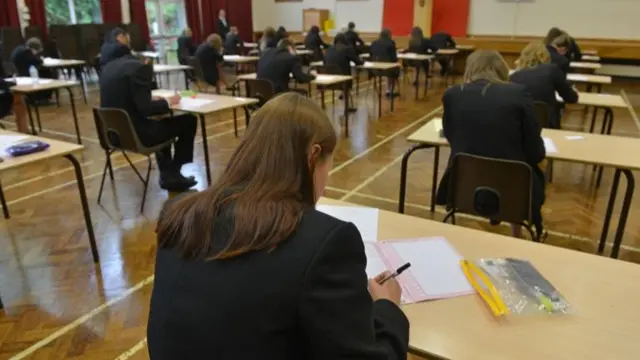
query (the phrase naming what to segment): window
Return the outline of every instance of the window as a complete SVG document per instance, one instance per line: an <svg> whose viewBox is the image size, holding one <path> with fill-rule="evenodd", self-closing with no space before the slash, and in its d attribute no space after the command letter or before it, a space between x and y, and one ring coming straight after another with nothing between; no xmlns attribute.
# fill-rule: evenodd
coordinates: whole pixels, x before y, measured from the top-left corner
<svg viewBox="0 0 640 360"><path fill-rule="evenodd" d="M48 25L65 25L72 24L95 23L102 23L102 15L99 0L45 0L45 6L46 16Z"/></svg>
<svg viewBox="0 0 640 360"><path fill-rule="evenodd" d="M150 35L157 50L164 54L169 54L169 50L175 50L177 47L176 39L187 25L186 19L185 8L183 0L146 0L145 5Z"/></svg>

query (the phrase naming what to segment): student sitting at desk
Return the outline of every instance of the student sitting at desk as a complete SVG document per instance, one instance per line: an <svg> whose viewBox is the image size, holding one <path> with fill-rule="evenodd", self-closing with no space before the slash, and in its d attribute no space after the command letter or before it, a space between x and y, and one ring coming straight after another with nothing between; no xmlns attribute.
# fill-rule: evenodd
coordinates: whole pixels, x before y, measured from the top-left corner
<svg viewBox="0 0 640 360"><path fill-rule="evenodd" d="M181 196L166 204L157 226L158 247L147 331L149 355L154 360L201 359L232 360L268 360L407 359L409 323L399 306L402 291L395 279L379 284L386 272L371 280L367 280L365 248L356 226L315 210L316 203L322 195L332 165L337 139L333 124L315 101L289 92L272 99L253 115L253 121L217 182L204 191Z"/></svg>
<svg viewBox="0 0 640 360"><path fill-rule="evenodd" d="M318 26L312 26L305 38L304 42L305 48L313 52L311 61L323 61L324 57L323 50L329 47L323 40L320 34L320 30Z"/></svg>
<svg viewBox="0 0 640 360"><path fill-rule="evenodd" d="M432 35L431 40L435 47L439 49L455 49L457 45L455 41L451 35L445 32L438 32ZM448 56L438 56L437 58L441 68L440 73L441 76L445 76L448 73L450 57Z"/></svg>
<svg viewBox="0 0 640 360"><path fill-rule="evenodd" d="M558 66L563 72L565 76L569 73L570 69L570 62L566 56L565 56L571 45L571 41L569 36L565 33L562 34L549 41L546 45L546 47L551 57L551 62Z"/></svg>
<svg viewBox="0 0 640 360"><path fill-rule="evenodd" d="M538 164L544 160L546 155L540 127L534 109L533 101L523 85L509 83L509 71L507 65L498 52L491 50L477 50L468 57L464 77L464 83L453 86L444 93L442 101L444 110L442 123L444 135L451 145L450 162L457 153L465 153L492 158L525 162L530 165L533 171L532 208L532 219L537 231L542 234L541 207L544 201L545 178ZM449 175L448 170L443 177L437 192L436 203L446 206L448 193ZM512 225L512 232L515 237L522 237L520 225Z"/></svg>
<svg viewBox="0 0 640 360"><path fill-rule="evenodd" d="M539 42L532 42L522 52L518 61L518 68L510 77L512 82L525 85L528 91L532 96L534 101L539 101L548 104L550 110L548 127L557 129L560 128L561 108L556 99L556 92L562 97L565 103L576 103L578 100L578 94L568 81L564 73L555 65L551 63L551 59L549 53L544 45Z"/></svg>
<svg viewBox="0 0 640 360"><path fill-rule="evenodd" d="M380 34L378 39L373 42L370 48L370 55L373 62L388 62L395 63L398 61L396 44L392 39L391 31L387 29L383 29ZM399 68L393 68L395 69L386 70L384 74L388 79L389 90L387 92L388 97L395 96L393 97L400 95L396 92L391 93L399 76Z"/></svg>
<svg viewBox="0 0 640 360"><path fill-rule="evenodd" d="M408 53L422 54L423 55L435 53L438 49L432 41L425 37L421 28L419 27L414 27L412 30L410 39L409 44ZM414 67L421 66L425 73L425 74L429 74L429 62L425 61L407 61L406 63L410 66Z"/></svg>
<svg viewBox="0 0 640 360"><path fill-rule="evenodd" d="M240 38L238 28L235 26L231 26L229 32L226 36L224 43L224 53L227 55L239 55L243 46L243 42Z"/></svg>
<svg viewBox="0 0 640 360"><path fill-rule="evenodd" d="M276 34L276 30L272 27L267 27L263 32L263 34L259 42L259 50L261 53L265 51L269 48L275 48L277 45Z"/></svg>
<svg viewBox="0 0 640 360"><path fill-rule="evenodd" d="M275 45L273 46L276 46L281 40L290 38L289 37L289 35L286 29L282 26L280 26L277 30L274 39Z"/></svg>
<svg viewBox="0 0 640 360"><path fill-rule="evenodd" d="M326 51L324 65L328 67L334 67L340 70L341 75L351 76L352 73L351 66L352 61L356 65L361 65L365 62L359 57L354 48L348 45L348 41L345 34L339 33L334 39L334 45ZM352 81L349 81L346 87L350 90L352 86ZM357 111L356 107L351 107L348 111L353 112Z"/></svg>
<svg viewBox="0 0 640 360"><path fill-rule="evenodd" d="M219 81L221 80L220 73L220 68L224 60L222 53L222 40L218 34L212 34L207 37L206 41L199 46L196 52L195 56L199 61L203 73L204 79L208 85L215 87L219 90Z"/></svg>
<svg viewBox="0 0 640 360"><path fill-rule="evenodd" d="M360 37L357 31L355 30L356 26L354 22L349 22L347 30L345 34L348 44L354 48L358 53L362 52L365 47L365 43Z"/></svg>
<svg viewBox="0 0 640 360"><path fill-rule="evenodd" d="M111 61L127 55L131 55L130 42L130 36L123 28L114 28L105 38L105 43L101 46L100 55L100 59L99 63L101 68Z"/></svg>
<svg viewBox="0 0 640 360"><path fill-rule="evenodd" d="M257 78L270 81L274 88L276 94L289 91L289 87L290 75L293 74L293 76L298 83L309 83L315 79L314 74L306 74L303 72L299 57L296 55L293 43L287 39L282 39L276 48L268 49L260 58L258 63ZM298 91L303 92L303 90Z"/></svg>
<svg viewBox="0 0 640 360"><path fill-rule="evenodd" d="M38 76L41 78L54 78L54 75L50 69L42 67L43 62L42 55L43 49L41 40L35 37L27 40L24 45L18 45L11 54L10 59L17 70L18 76L25 77L30 77L30 68L33 67L38 70ZM28 97L30 101L35 102L39 105L47 105L51 104L50 98L53 92L49 90L47 91L42 91L29 95Z"/></svg>
<svg viewBox="0 0 640 360"><path fill-rule="evenodd" d="M575 39L562 30L556 27L554 27L549 30L544 40L545 45L549 45L554 39L564 34L568 35L570 40L570 45L565 55L569 61L580 61L582 57L581 51Z"/></svg>
<svg viewBox="0 0 640 360"><path fill-rule="evenodd" d="M178 54L178 58L179 64L183 65L187 65L187 59L195 55L197 48L193 41L191 28L185 28L181 36L177 40L178 48L177 50Z"/></svg>

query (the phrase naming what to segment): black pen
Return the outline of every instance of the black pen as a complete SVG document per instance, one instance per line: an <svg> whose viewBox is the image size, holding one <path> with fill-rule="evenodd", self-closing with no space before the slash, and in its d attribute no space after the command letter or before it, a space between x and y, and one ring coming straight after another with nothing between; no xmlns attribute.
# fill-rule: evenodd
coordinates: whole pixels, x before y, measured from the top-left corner
<svg viewBox="0 0 640 360"><path fill-rule="evenodd" d="M394 272L387 277L378 282L380 283L378 284L382 285L387 281L395 278L405 271L406 270L412 265L410 264L412 263L408 262L407 263L401 266Z"/></svg>

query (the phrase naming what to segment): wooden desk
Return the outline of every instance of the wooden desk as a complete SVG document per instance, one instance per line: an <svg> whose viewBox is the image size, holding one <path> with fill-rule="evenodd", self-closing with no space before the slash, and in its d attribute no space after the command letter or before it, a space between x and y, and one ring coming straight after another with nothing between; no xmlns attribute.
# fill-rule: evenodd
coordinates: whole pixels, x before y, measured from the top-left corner
<svg viewBox="0 0 640 360"><path fill-rule="evenodd" d="M571 62L569 67L576 68L594 70L600 69L603 66L599 63L589 62Z"/></svg>
<svg viewBox="0 0 640 360"><path fill-rule="evenodd" d="M17 83L9 88L14 95L14 104L19 103L25 104L26 108L26 112L28 115L32 134L37 134L31 110L32 105L35 111L38 127L38 131L42 131L42 126L40 118L39 108L36 102L26 101L28 95L44 91L66 89L69 95L72 112L78 145L82 143L73 93L70 88L80 85L78 81L72 81L53 79L39 79L38 84L33 84L33 79L26 77L6 78L5 80L10 83ZM25 119L20 118L25 114L20 111L16 111L16 122L19 124L18 129L22 132ZM21 104L17 106L23 107Z"/></svg>
<svg viewBox="0 0 640 360"><path fill-rule="evenodd" d="M640 329L640 314L636 309L640 299L640 289L631 285L640 282L640 265L629 263L486 232L379 210L378 239L385 240L441 236L446 238L464 258L473 260L483 258L510 257L529 260L565 297L575 310L575 314L564 316L513 316L497 321L477 294L402 306L410 323L409 352L429 359L480 360L598 360L606 359L629 360L638 358L636 339ZM356 206L348 203L322 198L320 204Z"/></svg>
<svg viewBox="0 0 640 360"><path fill-rule="evenodd" d="M386 71L401 67L400 64L396 62L395 63L389 62L365 62L364 64L356 67L356 69L361 69L363 70L374 71L370 73L374 78L374 89L377 81L378 99L378 117L380 118L382 115L382 77L386 77ZM390 111L393 112L394 110L394 98L393 94L395 87L395 83L391 90L392 94L390 101Z"/></svg>
<svg viewBox="0 0 640 360"><path fill-rule="evenodd" d="M257 99L218 95L199 93L195 95L197 99L211 100L212 102L203 106L197 107L192 107L179 104L171 107L172 110L190 113L198 116L200 121L201 129L201 135L203 139L203 147L208 185L211 185L212 180L211 177L207 135L206 131L205 116L209 114L231 109L244 108L246 119L246 126L249 127L250 115L247 106L258 103ZM166 98L176 95L174 90L160 89L152 91L152 96ZM237 137L237 120L234 116L234 127Z"/></svg>
<svg viewBox="0 0 640 360"><path fill-rule="evenodd" d="M602 59L599 56L595 55L583 55L581 59L583 61L589 61L598 62Z"/></svg>
<svg viewBox="0 0 640 360"><path fill-rule="evenodd" d="M83 98L85 104L87 104L86 85L82 70L86 64L86 62L82 60L72 59L43 58L43 62L42 67L51 69L55 70L64 69L74 69L75 71L77 80L79 81L82 89Z"/></svg>
<svg viewBox="0 0 640 360"><path fill-rule="evenodd" d="M243 47L249 49L254 49L259 47L258 43L254 42L244 42L243 45Z"/></svg>
<svg viewBox="0 0 640 360"><path fill-rule="evenodd" d="M300 56L305 56L312 55L313 53L313 51L311 50L302 49L298 49L297 51L296 49L296 54Z"/></svg>
<svg viewBox="0 0 640 360"><path fill-rule="evenodd" d="M185 83L185 89L189 89L188 71L192 70L191 66L185 65L172 65L158 64L154 64L153 67L154 72L158 77L162 74L166 74L167 86L170 86L170 82L169 75L172 72L178 72L182 71L184 73Z"/></svg>
<svg viewBox="0 0 640 360"><path fill-rule="evenodd" d="M587 107L594 107L589 133L593 133L598 110L603 108L605 112L602 123L601 134L611 134L614 117L613 108L627 108L627 104L619 94L605 94L582 92L578 92L579 98L577 104L586 106ZM563 99L556 93L556 100L563 103Z"/></svg>
<svg viewBox="0 0 640 360"><path fill-rule="evenodd" d="M602 90L602 86L606 84L611 84L613 79L609 76L586 74L569 73L567 76L567 80L574 83L587 83L587 92L590 92L594 84L596 86L596 90L599 94Z"/></svg>
<svg viewBox="0 0 640 360"><path fill-rule="evenodd" d="M349 111L350 107L349 100L350 95L349 90L350 84L353 80L353 76L339 75L318 74L315 80L312 81L311 84L315 84L319 91L321 91L321 105L323 109L325 107L324 92L324 88L331 86L339 85L343 85L344 116L345 120L345 133L346 137L349 137Z"/></svg>
<svg viewBox="0 0 640 360"><path fill-rule="evenodd" d="M458 44L457 46L456 44L456 49L466 51L470 51L475 49L475 46L473 45L468 45Z"/></svg>
<svg viewBox="0 0 640 360"><path fill-rule="evenodd" d="M612 248L611 257L617 258L622 241L635 185L632 170L640 170L640 157L636 156L640 151L640 143L639 139L548 129L543 129L541 136L552 139L558 151L554 153L547 153L548 159L615 168L615 172L606 212L598 250L599 254L603 253L615 204L621 174L625 175L627 185ZM431 212L435 211L435 199L438 177L439 149L449 145L447 139L439 136L442 125L440 118L435 118L409 136L407 141L418 143L406 152L402 160L399 203L399 212L404 213L407 167L408 161L413 152L422 149L434 148L434 165L432 183ZM583 136L582 140L572 140L567 136Z"/></svg>
<svg viewBox="0 0 640 360"><path fill-rule="evenodd" d="M416 69L415 88L415 100L418 100L419 96L420 78L420 73L423 67L423 63L426 63L426 69L429 69L431 61L433 60L435 56L427 54L407 53L398 53L398 59L406 61L412 61L415 66L411 66ZM425 74L426 78L426 82L424 88L424 92L423 96L426 97L428 88L428 78L429 74L428 72Z"/></svg>
<svg viewBox="0 0 640 360"><path fill-rule="evenodd" d="M259 57L255 56L230 55L224 55L223 58L224 58L224 62L236 64L240 64L255 63L259 61Z"/></svg>
<svg viewBox="0 0 640 360"><path fill-rule="evenodd" d="M582 50L582 53L588 55L598 55L598 51L596 50L590 49L586 49L588 50Z"/></svg>
<svg viewBox="0 0 640 360"><path fill-rule="evenodd" d="M133 55L142 57L156 60L160 60L162 57L162 56L160 52L148 51L143 51L139 52L135 51L131 51Z"/></svg>

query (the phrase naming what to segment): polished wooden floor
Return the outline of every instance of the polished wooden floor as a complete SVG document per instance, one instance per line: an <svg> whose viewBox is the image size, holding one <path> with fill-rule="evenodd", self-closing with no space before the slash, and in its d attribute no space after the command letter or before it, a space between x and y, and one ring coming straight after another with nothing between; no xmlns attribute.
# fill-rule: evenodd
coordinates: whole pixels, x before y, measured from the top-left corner
<svg viewBox="0 0 640 360"><path fill-rule="evenodd" d="M69 164L63 159L3 174L1 178L13 217L7 221L0 221L0 292L6 308L0 312L0 359L147 359L145 335L149 299L152 288L155 246L154 226L157 215L168 195L153 180L144 214L139 213L142 186L120 154L115 157L116 181L113 187L108 181L102 205L95 203L105 157L98 146L90 107L97 105L98 93L95 85L89 85L89 104L79 104L80 125L86 148L81 158L101 259L100 265L92 263L73 171ZM444 86L439 79L434 79L427 97L415 102L410 83L403 83L402 95L393 114L388 113L388 102L384 101L384 117L377 119L373 92L364 84L357 98L359 111L351 121L351 138L344 138L340 121L342 103L337 100L334 108L328 96L327 112L332 116L341 137L326 196L393 211L397 209L400 162L402 155L410 146L405 137L431 118L440 114L440 97ZM594 189L591 167L567 163L556 163L554 182L548 190L543 216L550 233L548 244L594 253L601 228L612 172L606 170L602 188ZM432 152L414 154L409 166L408 214L442 220L442 211L431 214L429 210ZM231 112L208 117L209 148L213 177L219 176L238 142L233 133ZM62 106L43 109L43 136L70 141L75 139L68 100L63 96ZM640 261L640 203L636 195L625 235L621 261ZM626 110L615 111L614 135L637 137L640 133ZM198 137L195 162L184 169L186 173L195 175L202 190L206 184L201 143ZM583 129L588 121L580 107L571 107L564 122L566 128ZM486 222L469 219L459 222L464 226L476 227L495 232L507 233L508 228L501 226L491 227ZM619 82L605 88L605 92L619 92L622 86L632 94L638 87L632 83ZM145 169L146 158L134 156L135 164ZM444 169L448 150L441 153L440 175ZM13 119L4 122L11 128Z"/></svg>

